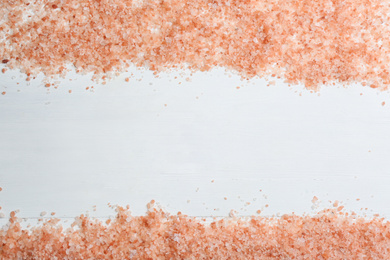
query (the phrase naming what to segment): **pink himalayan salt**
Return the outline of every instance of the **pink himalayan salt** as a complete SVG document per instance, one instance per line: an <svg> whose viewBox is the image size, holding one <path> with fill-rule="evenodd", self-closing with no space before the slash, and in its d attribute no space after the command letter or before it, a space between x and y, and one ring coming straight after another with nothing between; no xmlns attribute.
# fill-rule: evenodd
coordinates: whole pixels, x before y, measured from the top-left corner
<svg viewBox="0 0 390 260"><path fill-rule="evenodd" d="M284 215L280 218L251 217L250 219L230 218L213 221L210 225L198 219L181 214L174 215L155 209L152 202L145 216L131 216L127 208L117 207L117 217L104 223L82 215L75 220L71 229L64 230L57 219L46 220L43 225L23 230L15 212L11 213L8 229L0 231L0 259L6 259L390 259L390 223L379 217L367 219L344 213L331 209L322 211L313 216Z"/></svg>
<svg viewBox="0 0 390 260"><path fill-rule="evenodd" d="M220 66L237 72L245 78L269 76L285 79L286 83L306 85L310 89L325 84L359 82L374 88L387 89L390 82L390 15L390 2L383 0L307 0L303 1L245 0L226 1L218 0L179 0L157 1L135 0L41 0L30 2L16 0L0 2L0 37L6 40L0 41L0 61L9 68L19 68L28 75L42 72L47 76L66 73L66 64L73 64L78 72L93 72L99 75L124 70L131 64L158 72L169 69L186 68L196 71L207 71Z"/></svg>

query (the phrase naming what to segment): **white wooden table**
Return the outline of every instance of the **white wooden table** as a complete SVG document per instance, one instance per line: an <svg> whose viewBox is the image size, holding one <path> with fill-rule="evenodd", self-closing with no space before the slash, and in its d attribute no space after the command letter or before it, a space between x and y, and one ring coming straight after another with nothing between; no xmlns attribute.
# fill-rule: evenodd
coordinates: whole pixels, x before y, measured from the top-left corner
<svg viewBox="0 0 390 260"><path fill-rule="evenodd" d="M6 217L11 210L20 209L19 217L37 219L42 211L55 212L57 217L72 218L88 211L92 216L105 218L116 213L107 207L107 203L125 205L129 204L134 215L144 215L148 201L154 199L171 213L182 212L192 216L227 216L232 208L240 215L253 215L260 208L264 216L280 213L309 213L331 205L328 201L341 200L348 211L354 210L361 214L378 213L386 217L390 217L390 106L389 93L356 86L348 88L322 87L319 96L298 86L289 87L281 82L269 88L264 80L241 81L238 76L230 76L219 70L207 73L196 73L186 82L187 74L174 79L177 73L163 74L157 80L151 73L133 70L136 77L125 83L127 73L104 85L95 84L86 76L69 75L72 81L64 80L58 89L47 90L40 80L32 81L29 86L16 71L0 75L0 92L6 91L6 95L0 95L0 186L4 189L0 193L0 205ZM311 209L313 196L317 196L321 202L318 209ZM84 89L93 85L94 92ZM382 106L382 101L388 101L388 105ZM8 219L2 219L0 224L6 223ZM92 211L94 204L98 211Z"/></svg>

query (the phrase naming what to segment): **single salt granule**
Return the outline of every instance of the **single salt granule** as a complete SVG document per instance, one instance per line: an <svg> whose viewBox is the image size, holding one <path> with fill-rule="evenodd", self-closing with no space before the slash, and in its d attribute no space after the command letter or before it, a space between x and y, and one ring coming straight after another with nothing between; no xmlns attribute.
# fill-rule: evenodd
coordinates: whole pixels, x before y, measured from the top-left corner
<svg viewBox="0 0 390 260"><path fill-rule="evenodd" d="M233 218L236 217L237 211L233 210L232 209L229 213L229 217Z"/></svg>

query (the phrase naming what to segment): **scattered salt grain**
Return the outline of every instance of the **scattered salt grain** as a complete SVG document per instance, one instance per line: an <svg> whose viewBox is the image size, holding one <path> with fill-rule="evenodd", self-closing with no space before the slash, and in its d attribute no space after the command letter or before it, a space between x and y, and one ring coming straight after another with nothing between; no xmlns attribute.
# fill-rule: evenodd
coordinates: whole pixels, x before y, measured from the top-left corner
<svg viewBox="0 0 390 260"><path fill-rule="evenodd" d="M234 218L236 217L237 211L233 210L232 209L229 213L229 217Z"/></svg>

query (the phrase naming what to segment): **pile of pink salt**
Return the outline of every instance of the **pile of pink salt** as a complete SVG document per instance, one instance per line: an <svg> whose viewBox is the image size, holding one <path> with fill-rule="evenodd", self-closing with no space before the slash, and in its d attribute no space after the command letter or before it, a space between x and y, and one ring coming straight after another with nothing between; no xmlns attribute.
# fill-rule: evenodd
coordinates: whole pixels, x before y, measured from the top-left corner
<svg viewBox="0 0 390 260"><path fill-rule="evenodd" d="M384 0L180 0L14 0L0 2L0 60L9 68L18 68L30 76L42 72L47 76L66 73L66 65L73 64L78 72L93 72L99 75L116 71L123 71L131 64L158 72L178 68L205 71L219 66L237 72L245 78L270 76L283 78L288 83L305 85L310 88L337 83L348 84L357 82L374 88L387 89L390 83L390 2Z"/></svg>
<svg viewBox="0 0 390 260"><path fill-rule="evenodd" d="M285 215L280 218L253 217L248 219L228 218L214 221L210 224L182 214L173 215L151 208L145 216L132 216L127 208L119 207L117 217L104 223L82 215L76 219L71 228L64 230L57 219L48 220L42 225L27 230L22 228L19 220L13 211L7 228L0 232L0 259L7 259L390 259L390 223L378 218L366 219L333 210L325 210L314 216Z"/></svg>

